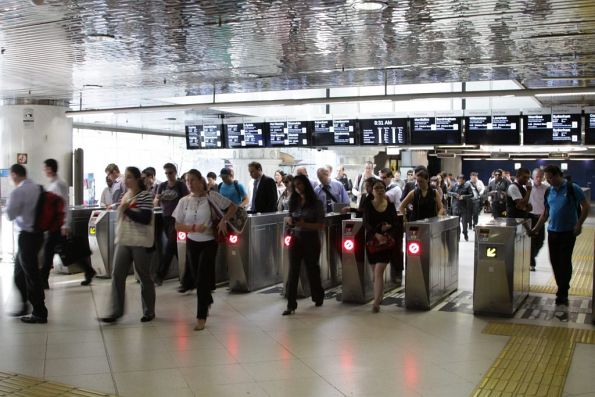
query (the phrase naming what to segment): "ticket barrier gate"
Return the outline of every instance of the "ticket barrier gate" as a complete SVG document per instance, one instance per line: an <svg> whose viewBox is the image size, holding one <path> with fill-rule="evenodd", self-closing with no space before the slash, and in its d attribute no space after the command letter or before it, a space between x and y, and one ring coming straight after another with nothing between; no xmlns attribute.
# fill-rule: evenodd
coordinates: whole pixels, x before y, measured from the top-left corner
<svg viewBox="0 0 595 397"><path fill-rule="evenodd" d="M365 304L374 298L373 293L373 269L368 261L365 246L365 229L362 218L355 218L342 221L342 282L343 286L341 300L344 302ZM392 280L391 273L391 265L389 264L386 269L384 275L384 292L389 291L398 287Z"/></svg>
<svg viewBox="0 0 595 397"><path fill-rule="evenodd" d="M457 289L458 285L459 227L459 216L441 216L432 218L410 222L405 225L406 242L405 297L405 304L408 309L416 309L429 310Z"/></svg>
<svg viewBox="0 0 595 397"><path fill-rule="evenodd" d="M88 225L91 216L94 211L102 210L102 208L97 206L72 206L67 209L70 213L70 222L69 226L71 234L76 239L76 243L89 245ZM67 274L73 274L83 272L82 268L76 263L66 266L55 255L54 260L54 271L58 273Z"/></svg>
<svg viewBox="0 0 595 397"><path fill-rule="evenodd" d="M285 211L276 213L254 214L249 214L246 224L242 233L238 235L233 234L228 237L228 243L225 255L225 259L228 266L230 290L236 292L249 292L280 283L282 279L281 267L282 257L282 251L281 243L283 236L284 217L288 215Z"/></svg>
<svg viewBox="0 0 595 397"><path fill-rule="evenodd" d="M474 272L473 310L475 314L483 314L511 316L515 313L529 294L530 284L530 263L531 239L528 234L531 224L530 220L524 219L499 218L477 225L475 229L476 234Z"/></svg>
<svg viewBox="0 0 595 397"><path fill-rule="evenodd" d="M115 230L117 215L117 211L113 210L93 210L88 223L88 235L91 252L91 263L93 268L97 273L96 277L107 278L111 277L111 272L113 263L113 259L115 251Z"/></svg>
<svg viewBox="0 0 595 397"><path fill-rule="evenodd" d="M328 213L325 217L325 226L321 233L321 245L320 266L321 282L323 289L329 289L341 285L342 279L341 250L342 221L350 217L350 214ZM284 228L282 243L283 247L282 252L282 262L283 284L285 286L287 282L289 270L289 248L290 240L287 239L287 229ZM302 298L310 296L310 288L305 266L302 266L300 270L300 279L298 285L298 297Z"/></svg>

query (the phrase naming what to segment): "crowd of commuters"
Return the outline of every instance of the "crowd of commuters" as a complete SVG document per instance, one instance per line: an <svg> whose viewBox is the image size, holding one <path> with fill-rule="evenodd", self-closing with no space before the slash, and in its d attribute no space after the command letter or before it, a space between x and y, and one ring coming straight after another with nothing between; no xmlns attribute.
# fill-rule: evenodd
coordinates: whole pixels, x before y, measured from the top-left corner
<svg viewBox="0 0 595 397"><path fill-rule="evenodd" d="M212 292L215 287L215 260L221 235L226 235L228 222L241 207L252 213L288 212L284 221L292 240L289 250L289 273L286 287L287 307L283 315L293 314L297 307L297 287L302 264L308 276L313 303L320 307L324 302L319 263L321 246L320 235L326 213L351 211L362 217L366 233L366 255L373 269L374 287L373 311L378 313L383 297L385 268L391 263L391 280L400 286L403 274L403 238L403 223L448 214L460 217L460 231L467 242L469 230L477 227L481 211L490 212L494 218L506 217L531 219L531 270L535 270L535 259L545 240L545 221L549 219L548 240L551 261L558 287L557 304L567 304L569 283L572 271L571 255L575 240L590 209L582 190L564 179L559 168L552 166L531 171L520 167L514 177L500 169L494 171L486 186L473 171L467 180L464 174L456 176L443 171L432 176L426 167L420 166L407 170L405 180L397 169L383 168L375 172L373 162L367 161L361 173L351 180L341 165L333 177L333 166L327 165L316 170L316 179L311 179L305 167L296 167L293 175L277 169L271 178L265 174L260 163L252 162L247 166L252 182L251 195L242 183L234 179L234 170L228 167L221 169L219 174L191 169L179 178L176 166L170 162L163 165L166 181L158 182L155 168L127 167L123 175L116 163L105 167L107 188L101 194L100 204L117 211L116 248L112 270L111 298L108 315L100 319L105 322L115 322L124 314L125 280L132 265L140 283L143 313L142 323L155 319L155 285L160 286L167 276L172 259L177 256L177 232L187 233L187 266L181 277L180 292L197 289L196 330L203 330L213 301ZM12 192L7 208L8 218L15 221L20 230L14 276L23 304L13 313L27 323L46 323L48 314L44 302L44 288L49 288L48 279L56 247L70 234L68 210L61 229L46 231L43 264L38 266L37 255L44 243L44 233L36 229L36 218L40 188L28 178L24 166L12 165L11 176L17 188ZM68 204L68 186L57 177L58 164L54 159L44 161L44 170L49 180L48 189ZM156 238L165 241L157 269L150 269ZM161 207L163 215L162 236L155 236L153 207ZM81 262L85 275L82 285L90 284L95 273L87 256ZM574 201L569 206L568 196Z"/></svg>

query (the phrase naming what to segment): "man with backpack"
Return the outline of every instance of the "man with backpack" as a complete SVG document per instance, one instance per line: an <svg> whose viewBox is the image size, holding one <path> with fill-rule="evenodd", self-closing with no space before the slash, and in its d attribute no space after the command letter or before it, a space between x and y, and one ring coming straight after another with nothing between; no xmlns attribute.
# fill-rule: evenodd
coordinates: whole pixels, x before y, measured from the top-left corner
<svg viewBox="0 0 595 397"><path fill-rule="evenodd" d="M220 172L220 176L223 182L219 184L218 189L219 193L233 202L234 204L244 208L248 205L249 201L245 188L242 184L235 180L234 179L234 173L233 169L229 168L223 168Z"/></svg>
<svg viewBox="0 0 595 397"><path fill-rule="evenodd" d="M162 207L163 234L166 239L165 248L160 262L159 269L156 270L155 284L160 286L168 273L171 262L174 256L178 257L177 246L177 232L175 228L175 220L172 216L173 212L177 206L180 199L189 194L188 188L184 182L177 180L177 169L175 165L171 163L166 163L163 167L166 175L167 181L162 183L158 186L155 198L153 203L154 207Z"/></svg>
<svg viewBox="0 0 595 397"><path fill-rule="evenodd" d="M555 302L558 310L565 310L568 306L568 294L572 272L572 255L577 235L581 233L583 224L589 213L589 203L582 190L578 185L566 181L560 168L555 165L549 165L544 168L545 179L550 186L545 193L545 209L539 220L530 233L534 235L538 233L540 227L549 219L548 230L548 246L550 254L550 260L558 289Z"/></svg>
<svg viewBox="0 0 595 397"><path fill-rule="evenodd" d="M21 321L27 323L47 323L48 312L44 302L45 298L38 263L38 254L42 246L44 237L42 232L36 228L38 203L42 191L38 185L28 178L26 168L19 164L13 164L10 169L10 176L16 187L11 193L7 204L6 211L9 220L14 221L19 230L18 241L18 251L15 258L14 281L21 295L22 301L21 307L11 314L16 317L21 317ZM27 301L31 303L33 310L31 315L27 316L29 309Z"/></svg>

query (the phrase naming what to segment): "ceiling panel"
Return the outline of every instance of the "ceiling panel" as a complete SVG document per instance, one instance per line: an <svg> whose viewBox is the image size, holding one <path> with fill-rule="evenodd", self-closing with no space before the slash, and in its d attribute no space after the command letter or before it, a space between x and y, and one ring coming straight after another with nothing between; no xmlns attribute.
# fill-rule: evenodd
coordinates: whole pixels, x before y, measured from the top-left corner
<svg viewBox="0 0 595 397"><path fill-rule="evenodd" d="M356 0L305 0L301 1L245 0L148 1L128 0L46 0L44 5L36 6L25 0L3 0L0 6L0 96L6 100L17 98L67 99L74 110L159 104L156 98L189 95L365 85L428 83L444 81L492 80L517 79L532 87L593 85L595 73L595 3L591 0L530 0L520 1L498 0L427 0L387 1L388 5L382 12L361 12L352 7Z"/></svg>

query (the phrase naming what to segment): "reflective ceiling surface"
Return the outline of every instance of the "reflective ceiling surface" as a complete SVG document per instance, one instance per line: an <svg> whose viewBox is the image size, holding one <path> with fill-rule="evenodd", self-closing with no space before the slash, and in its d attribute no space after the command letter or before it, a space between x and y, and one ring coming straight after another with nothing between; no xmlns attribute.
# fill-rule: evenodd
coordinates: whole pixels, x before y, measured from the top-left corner
<svg viewBox="0 0 595 397"><path fill-rule="evenodd" d="M133 0L47 0L40 6L26 0L1 0L0 5L0 96L6 101L17 99L52 99L68 101L73 110L161 104L159 98L189 95L363 85L426 83L449 81L512 79L520 81L527 87L595 86L595 1L591 0L389 0L381 12L358 11L354 6L355 0L304 0L300 1L246 0L147 1Z"/></svg>

